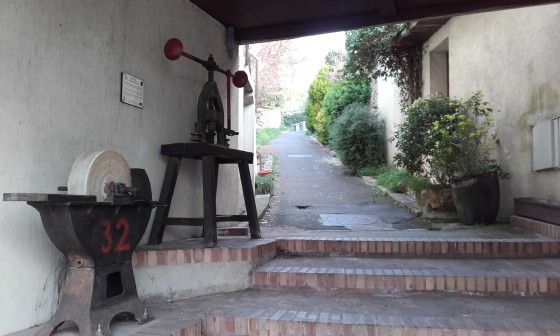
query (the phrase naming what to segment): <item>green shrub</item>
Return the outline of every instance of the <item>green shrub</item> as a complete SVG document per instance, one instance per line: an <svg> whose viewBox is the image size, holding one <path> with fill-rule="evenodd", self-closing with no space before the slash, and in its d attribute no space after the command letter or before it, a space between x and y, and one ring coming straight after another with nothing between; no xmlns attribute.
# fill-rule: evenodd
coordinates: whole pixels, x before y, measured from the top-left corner
<svg viewBox="0 0 560 336"><path fill-rule="evenodd" d="M384 164L384 159L383 155L384 147L384 122L381 120L376 112L371 112L368 106L361 104L351 104L343 110L342 114L333 127L333 145L341 160L347 167L354 172L361 168L372 166L378 166Z"/></svg>
<svg viewBox="0 0 560 336"><path fill-rule="evenodd" d="M410 190L415 192L424 190L429 189L434 189L443 188L444 186L432 184L429 180L423 178L419 178L412 176L408 181L408 183L407 188Z"/></svg>
<svg viewBox="0 0 560 336"><path fill-rule="evenodd" d="M357 175L362 176L377 176L387 171L389 168L385 166L378 166L376 167L370 166L366 167L364 167L357 170Z"/></svg>
<svg viewBox="0 0 560 336"><path fill-rule="evenodd" d="M451 179L462 177L473 177L493 172L503 173L494 157L497 146L497 137L494 131L493 108L485 101L482 93L478 91L463 99L450 99L450 105L454 107L450 112L442 116L432 124L431 134L434 139L434 147L431 154L431 165L441 172Z"/></svg>
<svg viewBox="0 0 560 336"><path fill-rule="evenodd" d="M413 177L408 171L401 169L397 170L390 170L383 173L378 176L377 181L378 184L387 188L392 192L401 193L405 193L408 188L409 182Z"/></svg>
<svg viewBox="0 0 560 336"><path fill-rule="evenodd" d="M295 113L288 115L283 115L282 118L282 125L287 127L291 127L291 125L306 121L306 116L305 112L298 112L300 113Z"/></svg>
<svg viewBox="0 0 560 336"><path fill-rule="evenodd" d="M344 78L335 83L326 94L322 102L322 108L324 115L324 124L323 129L325 141L329 143L331 136L332 128L337 119L340 117L344 108L353 103L360 103L365 105L368 103L371 96L371 90L369 81Z"/></svg>
<svg viewBox="0 0 560 336"><path fill-rule="evenodd" d="M409 108L404 111L405 117L404 121L400 124L397 127L393 141L396 141L396 147L399 152L395 155L394 160L396 165L405 169L417 176L424 178L433 178L437 183L445 185L449 183L448 178L438 170L431 166L430 156L435 146L436 138L431 136L433 123L440 119L444 115L450 113L452 107L448 98L432 97L416 100Z"/></svg>
<svg viewBox="0 0 560 336"><path fill-rule="evenodd" d="M270 194L274 191L275 183L273 177L269 175L263 176L258 176L258 174L255 178L255 194L259 195Z"/></svg>

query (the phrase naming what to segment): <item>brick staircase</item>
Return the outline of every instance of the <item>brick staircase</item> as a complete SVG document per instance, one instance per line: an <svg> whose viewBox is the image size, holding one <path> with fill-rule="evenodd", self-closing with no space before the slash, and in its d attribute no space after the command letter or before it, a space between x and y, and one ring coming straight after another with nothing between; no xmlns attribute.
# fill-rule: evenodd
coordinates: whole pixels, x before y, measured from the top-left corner
<svg viewBox="0 0 560 336"><path fill-rule="evenodd" d="M250 269L248 290L202 296L171 302L149 305L149 310L157 319L142 326L112 327L114 336L135 335L194 335L357 335L404 336L415 335L438 336L456 335L487 336L560 336L560 320L557 313L560 309L560 251L558 238L536 235L509 236L498 238L441 238L435 232L432 238L341 238L297 237L272 240L251 240L244 238L221 238L219 248L208 249L198 245L189 247L179 244L137 251L133 259L136 274L163 267L171 273L175 267L191 267L202 270L209 265L218 269L230 264L249 263ZM542 222L537 227L544 229Z"/></svg>
<svg viewBox="0 0 560 336"><path fill-rule="evenodd" d="M267 262L256 252L252 256L260 261L251 274L253 290L227 294L195 303L190 300L177 304L181 307L199 305L200 310L191 314L200 316L202 322L193 320L186 328L166 335L396 335L450 335L527 336L560 335L560 323L555 314L560 308L560 257L559 239L542 236L499 238L414 238L334 238L298 237L277 239L275 243L276 257ZM269 257L271 247L269 242L266 249Z"/></svg>

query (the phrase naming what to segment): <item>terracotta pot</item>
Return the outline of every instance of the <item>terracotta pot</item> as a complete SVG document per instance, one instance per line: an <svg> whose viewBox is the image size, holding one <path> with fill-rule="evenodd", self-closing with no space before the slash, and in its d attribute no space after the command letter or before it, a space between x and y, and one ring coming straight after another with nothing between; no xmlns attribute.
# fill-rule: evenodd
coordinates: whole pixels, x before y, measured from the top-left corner
<svg viewBox="0 0 560 336"><path fill-rule="evenodd" d="M272 170L260 170L262 171L258 171L258 175L260 176L264 176L272 174Z"/></svg>

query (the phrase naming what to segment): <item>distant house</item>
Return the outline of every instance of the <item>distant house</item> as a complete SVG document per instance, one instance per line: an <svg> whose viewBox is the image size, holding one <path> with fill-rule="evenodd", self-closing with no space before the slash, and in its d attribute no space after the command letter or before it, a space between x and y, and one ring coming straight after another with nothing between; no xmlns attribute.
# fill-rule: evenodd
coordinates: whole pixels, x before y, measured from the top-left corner
<svg viewBox="0 0 560 336"><path fill-rule="evenodd" d="M550 135L539 138L540 131L535 132L537 141L533 142L533 126L560 117L560 30L558 26L560 19L560 4L551 5L453 17L430 36L423 45L422 68L422 96L437 95L462 97L471 92L481 89L486 99L500 111L495 116L500 142L498 157L501 167L510 174L512 178L501 180L501 198L500 217L506 217L512 214L514 197L533 197L560 201L560 171L554 169L535 171L533 164L534 159L548 161L551 168L558 163L560 153L557 128L550 131L553 125L544 127ZM377 106L389 125L393 126L402 120L396 88L391 81L378 81L377 86ZM394 144L389 143L387 151L391 160L395 152ZM393 128L389 127L388 136L392 133Z"/></svg>

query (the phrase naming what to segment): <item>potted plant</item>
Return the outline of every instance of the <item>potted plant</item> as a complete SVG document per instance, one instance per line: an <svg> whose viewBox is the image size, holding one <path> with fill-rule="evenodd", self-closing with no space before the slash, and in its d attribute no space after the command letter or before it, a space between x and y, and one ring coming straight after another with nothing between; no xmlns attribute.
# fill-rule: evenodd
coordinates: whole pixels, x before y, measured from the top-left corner
<svg viewBox="0 0 560 336"><path fill-rule="evenodd" d="M462 222L467 225L482 224L489 224L495 222L499 207L500 199L499 179L500 171L499 166L494 158L497 147L497 138L494 132L493 108L483 100L482 92L477 92L464 99L449 99L450 110L433 123L429 133L434 146L430 154L430 165L449 178L456 208Z"/></svg>
<svg viewBox="0 0 560 336"><path fill-rule="evenodd" d="M435 145L436 137L429 136L434 123L444 115L452 113L452 107L448 98L434 96L417 100L411 106L404 110L405 120L397 126L393 139L398 150L394 158L395 164L408 170L415 177L410 183L410 187L415 193L417 203L422 207L432 211L443 212L455 212L455 207L451 192L449 176L437 166L432 165L431 153Z"/></svg>

